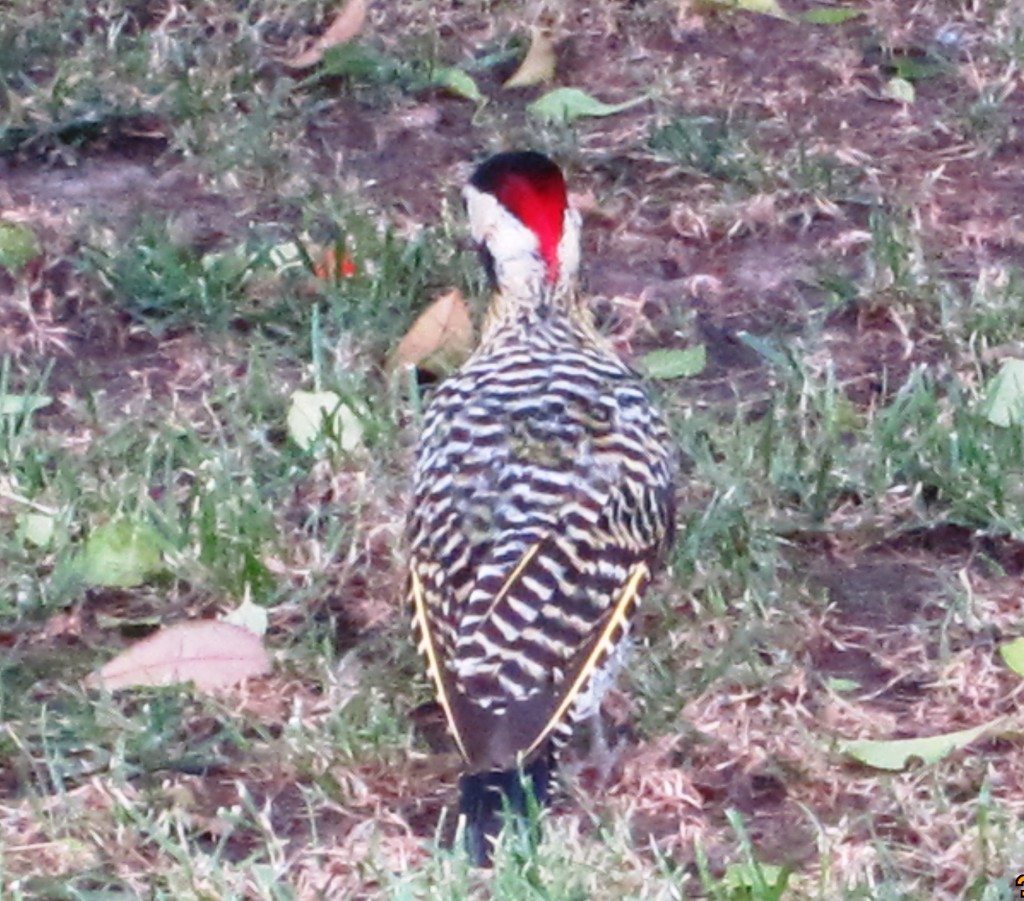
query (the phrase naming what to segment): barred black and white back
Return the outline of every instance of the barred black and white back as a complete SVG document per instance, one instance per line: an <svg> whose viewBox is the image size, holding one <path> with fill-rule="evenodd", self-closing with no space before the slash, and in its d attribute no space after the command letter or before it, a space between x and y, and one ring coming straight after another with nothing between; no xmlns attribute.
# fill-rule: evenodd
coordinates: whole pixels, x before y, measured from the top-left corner
<svg viewBox="0 0 1024 901"><path fill-rule="evenodd" d="M495 809L469 796L471 785L492 783L509 796L510 776L522 768L540 774L576 722L598 703L614 653L629 632L630 617L672 539L674 454L668 430L637 376L596 333L588 308L575 292L579 221L565 203L564 183L555 165L539 154L502 154L483 165L467 189L472 229L491 259L497 289L478 349L461 371L438 387L428 409L418 449L408 536L410 552L410 593L417 636L449 724L470 773L463 785L463 811L489 822L476 825L475 857L487 858L486 833L494 830ZM522 179L509 194L508 175Z"/></svg>

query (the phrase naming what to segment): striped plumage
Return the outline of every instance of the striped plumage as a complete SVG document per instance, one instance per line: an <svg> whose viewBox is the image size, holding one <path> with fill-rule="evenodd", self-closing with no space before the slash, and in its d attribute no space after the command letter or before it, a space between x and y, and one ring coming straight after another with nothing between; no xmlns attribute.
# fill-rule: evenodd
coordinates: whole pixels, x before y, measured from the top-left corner
<svg viewBox="0 0 1024 901"><path fill-rule="evenodd" d="M589 309L576 290L579 249L579 217L568 207L562 173L545 157L531 152L494 156L479 168L465 191L473 235L481 243L496 290L477 350L460 371L439 386L429 405L418 446L413 501L407 529L410 555L409 592L419 641L449 725L468 768L460 786L472 856L485 861L503 802L522 814L526 805L517 774L522 769L534 777L536 794L543 800L551 755L570 733L573 722L595 710L635 607L673 536L673 451L668 431L636 375L596 332Z"/></svg>

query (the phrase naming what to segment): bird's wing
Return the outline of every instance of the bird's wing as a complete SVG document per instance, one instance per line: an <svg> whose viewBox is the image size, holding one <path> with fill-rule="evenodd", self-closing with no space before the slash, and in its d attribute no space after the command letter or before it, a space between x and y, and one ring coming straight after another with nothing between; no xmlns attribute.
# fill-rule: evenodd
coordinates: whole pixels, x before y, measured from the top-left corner
<svg viewBox="0 0 1024 901"><path fill-rule="evenodd" d="M616 400L618 415L626 401L635 405L637 421L623 431L607 414L589 418L592 410L570 411L570 422L585 422L571 438L536 435L534 419L520 432L513 418L498 441L486 441L479 431L464 436L453 427L436 442L446 455L428 461L430 478L420 479L410 518L410 595L418 637L441 703L463 755L474 765L505 767L536 750L562 722L628 628L629 616L646 587L671 527L671 455L641 392L631 387Z"/></svg>
<svg viewBox="0 0 1024 901"><path fill-rule="evenodd" d="M526 527L498 529L491 541L459 556L475 560L468 583L462 573L413 557L411 592L420 641L443 709L464 757L480 765L509 766L520 756L529 756L565 721L576 701L628 631L629 617L650 580L657 549L653 540L627 538L623 509L633 510L639 504L664 508L654 517L660 524L671 520L666 491L627 483L610 486L605 480L574 473L575 490L555 509L542 516L543 504L534 509L534 518Z"/></svg>

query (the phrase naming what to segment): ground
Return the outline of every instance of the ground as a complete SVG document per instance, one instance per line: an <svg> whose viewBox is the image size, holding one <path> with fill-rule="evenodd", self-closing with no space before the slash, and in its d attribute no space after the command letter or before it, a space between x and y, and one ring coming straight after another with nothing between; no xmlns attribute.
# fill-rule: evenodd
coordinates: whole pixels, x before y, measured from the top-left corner
<svg viewBox="0 0 1024 901"><path fill-rule="evenodd" d="M317 2L15 3L0 29L0 223L34 235L35 250L16 260L0 230L0 647L0 894L12 898L678 898L1009 898L1024 864L1024 756L1012 640L1021 633L1024 445L1016 418L992 413L1001 370L1022 354L1024 15L1014 3L879 0L828 7L784 1L785 19L725 2L376 2L355 38L303 69L289 65L338 12ZM506 847L492 873L475 872L444 846L457 768L407 633L401 539L411 448L428 383L395 370L393 349L421 310L450 287L484 298L457 197L470 166L494 150L528 145L563 164L584 219L585 287L615 346L641 369L650 350L705 348L702 372L654 383L682 450L679 541L667 573L639 613L633 657L605 711L612 757L575 748L539 848ZM158 626L225 613L248 598L268 610L272 671L224 694L143 688L109 694L81 687L84 675ZM333 389L359 413L361 440L297 447L285 423L293 390ZM121 585L88 567L105 525L122 522L159 550L159 564ZM556 86L581 88L604 102L642 101L613 115L550 122L528 105ZM555 43L553 83L503 89L539 29ZM329 246L352 260L354 273L311 272ZM953 735L943 747L850 744ZM46 397L28 413L19 398Z"/></svg>

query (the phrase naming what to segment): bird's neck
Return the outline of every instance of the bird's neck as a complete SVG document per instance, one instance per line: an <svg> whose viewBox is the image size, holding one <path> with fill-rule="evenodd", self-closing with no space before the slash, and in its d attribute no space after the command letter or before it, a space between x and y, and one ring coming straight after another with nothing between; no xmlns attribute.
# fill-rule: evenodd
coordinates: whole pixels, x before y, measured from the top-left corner
<svg viewBox="0 0 1024 901"><path fill-rule="evenodd" d="M597 343L601 341L589 306L576 287L574 281L567 283L553 283L542 278L528 283L507 282L494 294L483 323L479 352L486 353L496 350L511 342L528 342L533 338L559 336L572 343Z"/></svg>
<svg viewBox="0 0 1024 901"><path fill-rule="evenodd" d="M580 249L580 218L576 211L568 209L565 215L555 263L551 263L539 252L536 241L511 241L489 245L488 270L495 292L484 321L480 349L483 354L513 343L530 343L533 336L543 336L545 341L553 340L577 344L601 344L589 305L578 289Z"/></svg>

